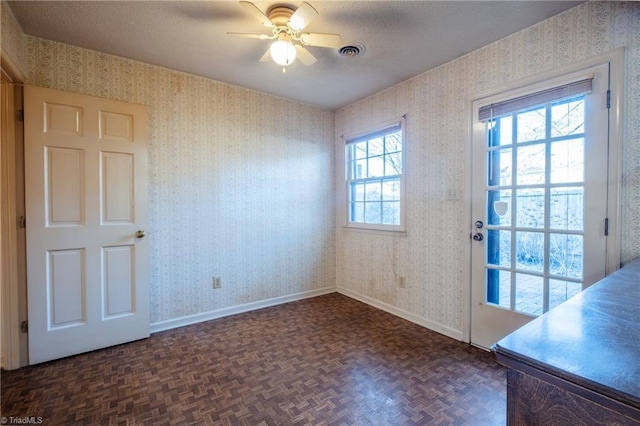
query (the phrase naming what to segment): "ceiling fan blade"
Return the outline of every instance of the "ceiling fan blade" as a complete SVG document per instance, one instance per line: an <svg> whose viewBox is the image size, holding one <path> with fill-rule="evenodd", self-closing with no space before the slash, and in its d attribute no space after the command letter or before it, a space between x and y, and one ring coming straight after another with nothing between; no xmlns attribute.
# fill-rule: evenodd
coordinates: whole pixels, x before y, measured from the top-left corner
<svg viewBox="0 0 640 426"><path fill-rule="evenodd" d="M304 1L301 6L297 9L291 17L288 24L291 29L296 32L301 30L307 26L319 13L309 4Z"/></svg>
<svg viewBox="0 0 640 426"><path fill-rule="evenodd" d="M260 61L261 62L267 62L271 61L270 47L261 58Z"/></svg>
<svg viewBox="0 0 640 426"><path fill-rule="evenodd" d="M252 3L248 1L240 1L240 5L244 7L247 11L253 15L266 27L270 28L274 28L275 26L271 20L256 6Z"/></svg>
<svg viewBox="0 0 640 426"><path fill-rule="evenodd" d="M309 66L315 63L317 60L309 51L302 46L298 44L296 44L297 57L305 66Z"/></svg>
<svg viewBox="0 0 640 426"><path fill-rule="evenodd" d="M254 38L262 40L272 39L275 37L271 35L259 34L245 33L229 32L225 33L228 35L239 37L250 38Z"/></svg>
<svg viewBox="0 0 640 426"><path fill-rule="evenodd" d="M332 48L336 48L340 47L341 41L340 35L336 34L309 33L304 33L299 36L300 41L307 46L314 46Z"/></svg>

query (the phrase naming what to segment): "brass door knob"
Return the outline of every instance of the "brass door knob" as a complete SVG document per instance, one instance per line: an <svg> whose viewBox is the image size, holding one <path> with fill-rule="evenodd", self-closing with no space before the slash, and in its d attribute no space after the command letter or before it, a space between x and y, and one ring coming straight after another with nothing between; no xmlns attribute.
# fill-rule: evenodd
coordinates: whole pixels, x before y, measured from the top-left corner
<svg viewBox="0 0 640 426"><path fill-rule="evenodd" d="M143 230L138 230L136 233L136 238L141 239L145 237L146 236L146 232Z"/></svg>

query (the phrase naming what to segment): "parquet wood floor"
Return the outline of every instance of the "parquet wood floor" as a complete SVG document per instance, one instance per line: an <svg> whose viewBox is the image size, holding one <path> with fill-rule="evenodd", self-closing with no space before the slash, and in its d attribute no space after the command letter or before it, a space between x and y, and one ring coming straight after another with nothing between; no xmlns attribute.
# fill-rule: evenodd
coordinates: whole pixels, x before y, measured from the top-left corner
<svg viewBox="0 0 640 426"><path fill-rule="evenodd" d="M337 293L317 297L154 334L148 339L8 372L1 372L1 415L8 418L41 417L44 425L102 424L107 425L190 425L194 424L237 425L434 425L445 424L502 425L506 417L506 373L488 353L451 339Z"/></svg>

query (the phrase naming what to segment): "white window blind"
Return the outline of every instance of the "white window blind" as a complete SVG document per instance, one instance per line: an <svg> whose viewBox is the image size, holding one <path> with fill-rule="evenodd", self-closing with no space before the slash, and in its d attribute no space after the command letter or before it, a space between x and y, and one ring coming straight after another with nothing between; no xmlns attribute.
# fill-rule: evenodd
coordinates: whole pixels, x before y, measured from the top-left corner
<svg viewBox="0 0 640 426"><path fill-rule="evenodd" d="M486 105L479 108L478 117L478 121L485 121L497 117L545 104L551 102L589 93L592 89L592 78L585 79L526 95Z"/></svg>

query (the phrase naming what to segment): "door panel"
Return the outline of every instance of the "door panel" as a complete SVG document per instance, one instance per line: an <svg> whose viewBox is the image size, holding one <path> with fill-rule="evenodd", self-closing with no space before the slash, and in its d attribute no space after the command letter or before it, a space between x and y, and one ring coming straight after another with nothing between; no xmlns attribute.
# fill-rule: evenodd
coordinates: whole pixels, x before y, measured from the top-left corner
<svg viewBox="0 0 640 426"><path fill-rule="evenodd" d="M102 212L101 221L102 225L111 224L125 224L135 222L134 211L134 202L132 190L135 186L135 177L133 172L134 158L132 154L124 153L103 152L101 155L102 171L100 188L101 190Z"/></svg>
<svg viewBox="0 0 640 426"><path fill-rule="evenodd" d="M44 178L44 185L46 189L46 227L65 226L80 226L84 224L84 210L85 204L84 195L84 150L50 147L44 147L46 160Z"/></svg>
<svg viewBox="0 0 640 426"><path fill-rule="evenodd" d="M605 276L606 267L606 240L604 225L607 213L608 110L606 104L608 84L608 64L580 72L593 77L590 91L546 100L538 105L529 105L474 124L473 157L477 162L474 166L472 216L476 225L472 247L472 310L471 342L487 348L506 335L569 298ZM504 94L505 99L524 99L527 94ZM476 103L476 112L480 103L501 102L497 100L483 100ZM545 88L537 88L535 93L545 93ZM577 77L567 76L569 82ZM552 86L565 84L554 82Z"/></svg>
<svg viewBox="0 0 640 426"><path fill-rule="evenodd" d="M49 304L46 308L50 312L48 324L48 329L52 330L79 324L86 323L86 300L84 292L85 286L85 249L76 249L74 250L52 250L47 252L47 271L46 275L48 300Z"/></svg>
<svg viewBox="0 0 640 426"><path fill-rule="evenodd" d="M135 279L132 275L135 258L135 247L131 245L125 246L107 247L102 249L103 281L103 288L105 292L103 296L104 302L104 319L133 313L133 302L135 295Z"/></svg>
<svg viewBox="0 0 640 426"><path fill-rule="evenodd" d="M29 359L32 364L143 338L149 336L148 276L147 241L136 236L137 231L147 228L147 125L146 108L142 106L25 85L25 144L28 300L29 308Z"/></svg>

